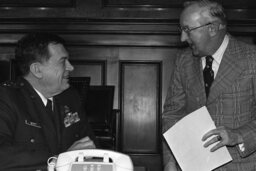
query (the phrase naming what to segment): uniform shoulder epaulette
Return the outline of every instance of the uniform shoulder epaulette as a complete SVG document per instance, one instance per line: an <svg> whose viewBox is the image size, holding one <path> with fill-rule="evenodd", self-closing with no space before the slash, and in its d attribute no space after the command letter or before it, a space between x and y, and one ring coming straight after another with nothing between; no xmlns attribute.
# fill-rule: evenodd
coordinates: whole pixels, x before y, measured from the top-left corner
<svg viewBox="0 0 256 171"><path fill-rule="evenodd" d="M5 87L17 87L17 83L13 81L9 80L10 81L5 81L1 83L0 82L0 86Z"/></svg>

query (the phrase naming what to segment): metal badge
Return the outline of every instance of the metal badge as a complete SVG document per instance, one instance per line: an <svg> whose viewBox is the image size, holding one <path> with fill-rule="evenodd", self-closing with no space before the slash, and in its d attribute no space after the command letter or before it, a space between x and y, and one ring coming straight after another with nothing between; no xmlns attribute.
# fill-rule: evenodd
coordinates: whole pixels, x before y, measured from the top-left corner
<svg viewBox="0 0 256 171"><path fill-rule="evenodd" d="M64 110L65 114L64 123L65 127L68 127L75 123L79 122L80 120L79 116L77 112L72 113L70 110L70 108L68 106L64 106Z"/></svg>

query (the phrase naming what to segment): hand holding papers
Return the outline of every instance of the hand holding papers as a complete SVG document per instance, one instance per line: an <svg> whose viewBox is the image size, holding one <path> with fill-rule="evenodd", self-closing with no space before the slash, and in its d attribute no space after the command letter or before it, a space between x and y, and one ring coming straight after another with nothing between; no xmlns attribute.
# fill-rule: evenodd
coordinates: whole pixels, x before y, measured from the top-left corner
<svg viewBox="0 0 256 171"><path fill-rule="evenodd" d="M205 106L191 113L183 118L179 121L172 127L163 134L174 155L182 170L185 171L209 171L214 169L226 163L231 161L232 159L226 147L225 146L214 152L210 152L210 150L214 144L206 148L203 146L204 142L202 140L203 135L207 132L211 130L216 128L216 127L210 116L210 115Z"/></svg>

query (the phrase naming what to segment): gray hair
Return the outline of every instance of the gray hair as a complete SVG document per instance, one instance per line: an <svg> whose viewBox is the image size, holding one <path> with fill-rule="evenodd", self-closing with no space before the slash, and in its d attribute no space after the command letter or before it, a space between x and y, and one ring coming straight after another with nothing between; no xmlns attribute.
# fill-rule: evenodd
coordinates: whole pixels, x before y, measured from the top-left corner
<svg viewBox="0 0 256 171"><path fill-rule="evenodd" d="M193 5L196 5L200 7L207 8L209 12L210 16L216 18L220 20L222 24L226 25L227 21L226 19L226 15L224 11L224 9L221 4L218 3L213 1L207 0L197 0L193 1L188 1L184 2L184 7L187 8Z"/></svg>

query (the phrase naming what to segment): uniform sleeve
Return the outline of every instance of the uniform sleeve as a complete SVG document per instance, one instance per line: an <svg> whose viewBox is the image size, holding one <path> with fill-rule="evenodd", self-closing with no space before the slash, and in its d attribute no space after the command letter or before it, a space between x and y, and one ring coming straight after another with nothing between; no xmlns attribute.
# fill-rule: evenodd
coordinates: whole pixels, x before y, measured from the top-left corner
<svg viewBox="0 0 256 171"><path fill-rule="evenodd" d="M1 95L0 104L0 160L0 170L18 170L16 171L23 170L46 170L46 162L48 155L47 153L43 152L39 149L35 150L31 150L31 145L24 143L15 141L14 139L16 126L18 125L15 109L14 101L8 98L10 97L6 95L5 89L0 86L0 97Z"/></svg>
<svg viewBox="0 0 256 171"><path fill-rule="evenodd" d="M86 102L85 98L87 97L83 97L83 94L79 94L77 90L75 88L71 87L66 91L59 96L61 99L65 104L72 104L72 105L74 108L74 110L78 111L81 121L80 120L79 138L83 138L84 137L89 136L96 146L97 147L99 147L99 144L96 138L92 128L88 120L88 116L86 112ZM68 145L67 149L69 147Z"/></svg>

